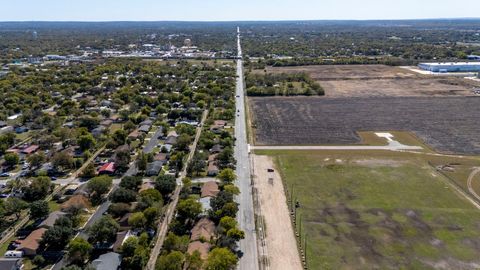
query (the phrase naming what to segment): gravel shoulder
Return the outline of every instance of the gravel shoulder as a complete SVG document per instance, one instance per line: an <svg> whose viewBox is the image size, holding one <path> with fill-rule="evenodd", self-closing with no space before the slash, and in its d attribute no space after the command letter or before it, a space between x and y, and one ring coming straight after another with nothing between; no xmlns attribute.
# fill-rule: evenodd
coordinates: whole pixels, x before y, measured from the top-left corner
<svg viewBox="0 0 480 270"><path fill-rule="evenodd" d="M274 173L268 173L266 169L274 168L272 157L253 155L254 177L255 185L258 190L258 198L262 214L266 224L266 242L270 269L283 269L298 270L303 269L300 259L288 208L282 181L280 176L276 169Z"/></svg>

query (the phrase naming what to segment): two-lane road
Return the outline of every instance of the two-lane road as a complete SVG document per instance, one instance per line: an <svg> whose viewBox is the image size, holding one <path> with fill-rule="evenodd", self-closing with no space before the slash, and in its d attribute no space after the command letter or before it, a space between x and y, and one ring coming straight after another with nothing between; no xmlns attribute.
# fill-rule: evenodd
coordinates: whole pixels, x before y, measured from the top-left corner
<svg viewBox="0 0 480 270"><path fill-rule="evenodd" d="M237 218L241 229L245 232L245 239L241 240L239 244L240 250L244 255L240 258L238 269L243 270L259 270L258 261L257 244L251 183L250 166L246 127L245 98L244 81L242 52L240 38L240 30L237 28L238 38L238 55L237 66L236 105L237 114L235 124L235 135L236 139L235 152L235 157L237 161L237 184L241 193L236 199L239 204L239 210Z"/></svg>

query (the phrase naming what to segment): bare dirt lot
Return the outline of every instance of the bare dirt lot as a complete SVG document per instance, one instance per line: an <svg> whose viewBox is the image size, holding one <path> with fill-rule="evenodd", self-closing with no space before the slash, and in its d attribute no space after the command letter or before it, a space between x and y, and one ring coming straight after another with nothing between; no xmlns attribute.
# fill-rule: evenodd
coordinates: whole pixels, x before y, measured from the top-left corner
<svg viewBox="0 0 480 270"><path fill-rule="evenodd" d="M464 79L458 78L433 78L417 79L397 78L395 79L380 79L358 80L343 80L321 81L320 83L324 90L327 97L368 97L391 96L473 96L473 90L476 86L476 82L470 82Z"/></svg>
<svg viewBox="0 0 480 270"><path fill-rule="evenodd" d="M376 79L399 78L417 78L421 75L405 69L383 65L314 65L312 66L279 67L267 67L267 72L272 73L292 73L305 72L310 74L311 78L318 81L333 80L358 79Z"/></svg>
<svg viewBox="0 0 480 270"><path fill-rule="evenodd" d="M258 190L259 202L262 214L266 224L266 243L270 269L285 269L298 270L303 269L300 259L292 226L283 186L280 176L277 170L273 173L268 173L267 169L275 167L271 157L265 156L254 156L255 176L254 175L255 184Z"/></svg>
<svg viewBox="0 0 480 270"><path fill-rule="evenodd" d="M474 96L472 89L480 87L480 83L474 81L456 77L422 75L403 68L380 65L326 65L322 66L275 67L267 67L267 72L272 73L291 73L306 72L324 88L327 97L366 97L389 96Z"/></svg>
<svg viewBox="0 0 480 270"><path fill-rule="evenodd" d="M253 113L252 122L254 126L255 141L256 145L330 145L356 144L360 143L359 131L409 131L413 132L426 143L440 152L470 154L480 154L480 114L478 110L480 106L480 98L472 97L444 97L440 98L418 97L389 97L367 98L328 98L296 97L294 98L251 98L249 102Z"/></svg>

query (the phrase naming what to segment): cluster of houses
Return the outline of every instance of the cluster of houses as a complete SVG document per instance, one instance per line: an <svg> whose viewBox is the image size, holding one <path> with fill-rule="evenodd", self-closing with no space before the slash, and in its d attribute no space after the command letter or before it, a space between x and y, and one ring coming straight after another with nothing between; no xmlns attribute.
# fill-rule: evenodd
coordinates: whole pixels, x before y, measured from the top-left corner
<svg viewBox="0 0 480 270"><path fill-rule="evenodd" d="M200 197L199 201L202 205L203 211L199 220L195 225L191 231L190 243L188 247L187 253L192 254L197 250L200 254L202 259L206 260L211 247L211 241L215 236L216 228L215 223L208 218L208 212L211 208L210 204L210 200L218 195L219 191L220 193L219 187L217 182L212 180L203 184L200 191Z"/></svg>
<svg viewBox="0 0 480 270"><path fill-rule="evenodd" d="M4 134L9 133L15 132L17 134L21 134L29 131L29 127L28 127L24 125L10 125L6 122L4 121L0 121L0 135ZM21 115L18 115L15 119L19 117ZM10 119L12 116L9 117L9 118Z"/></svg>
<svg viewBox="0 0 480 270"><path fill-rule="evenodd" d="M221 153L223 149L221 145L217 143L209 150L208 162L207 167L207 175L210 176L215 176L219 173L220 169L219 170L217 158L219 154L220 153ZM210 131L211 131L215 134L219 134L223 132L224 131L227 124L227 122L223 120L215 120L213 124L210 127Z"/></svg>

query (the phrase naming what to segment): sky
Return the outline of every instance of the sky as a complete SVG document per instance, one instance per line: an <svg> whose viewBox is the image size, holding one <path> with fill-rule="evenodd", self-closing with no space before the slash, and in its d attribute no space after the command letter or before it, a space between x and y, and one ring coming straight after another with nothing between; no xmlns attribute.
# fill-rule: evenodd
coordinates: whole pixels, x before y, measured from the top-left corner
<svg viewBox="0 0 480 270"><path fill-rule="evenodd" d="M316 0L172 0L168 1L164 0L0 0L0 21L238 21L261 20L339 20L348 19L357 20L380 19L414 19L437 18L467 18L480 17L480 0Z"/></svg>

